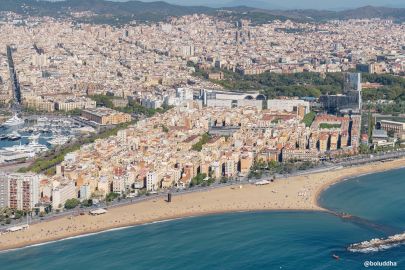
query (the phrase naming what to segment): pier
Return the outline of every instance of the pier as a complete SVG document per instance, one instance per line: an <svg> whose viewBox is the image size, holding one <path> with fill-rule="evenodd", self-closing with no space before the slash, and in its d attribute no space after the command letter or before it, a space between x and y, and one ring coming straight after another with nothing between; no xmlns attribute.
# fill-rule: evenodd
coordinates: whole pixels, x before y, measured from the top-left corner
<svg viewBox="0 0 405 270"><path fill-rule="evenodd" d="M385 250L399 245L405 244L405 233L401 233L401 234L392 235L387 238L383 238L379 239L377 238L350 245L348 248L349 251L354 252L359 252L363 253L374 252Z"/></svg>
<svg viewBox="0 0 405 270"><path fill-rule="evenodd" d="M356 224L356 225L368 228L385 233L386 234L395 234L401 231L397 228L381 224L379 224L370 220L357 216L352 215L345 213L341 213L335 212L330 210L329 212L334 215L346 221Z"/></svg>
<svg viewBox="0 0 405 270"><path fill-rule="evenodd" d="M398 228L377 223L367 219L361 217L355 216L345 213L341 213L335 212L330 210L329 212L334 215L346 221L362 227L365 227L373 230L378 231L390 236L386 238L377 238L362 242L349 245L347 248L348 251L353 252L365 253L382 251L399 245L405 244L405 232L403 232Z"/></svg>

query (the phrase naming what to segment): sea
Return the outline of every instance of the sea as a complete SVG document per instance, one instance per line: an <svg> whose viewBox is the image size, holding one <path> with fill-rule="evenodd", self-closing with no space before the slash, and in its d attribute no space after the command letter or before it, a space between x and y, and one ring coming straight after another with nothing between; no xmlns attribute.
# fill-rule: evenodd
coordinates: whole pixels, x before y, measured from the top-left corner
<svg viewBox="0 0 405 270"><path fill-rule="evenodd" d="M21 135L21 139L13 141L9 140L0 140L0 149L4 148L5 147L9 147L15 145L25 145L29 143L29 138L32 134L33 133L23 132L18 132L18 128L16 127L12 127L14 128L0 128L0 135L6 135L11 134L11 133L16 131ZM46 145L49 148L48 140L52 139L51 135L47 135L41 134L40 135L38 142L40 144ZM24 126L19 126L19 128L25 127L28 125L22 125Z"/></svg>
<svg viewBox="0 0 405 270"><path fill-rule="evenodd" d="M247 270L252 269L334 270L369 269L405 269L405 246L393 247L387 250L371 253L354 253L347 250L348 245L377 237L385 237L405 230L405 168L390 171L360 176L337 184L324 191L319 200L321 205L338 213L347 213L353 215L354 219L343 219L333 213L286 211L243 212L211 215L164 221L138 226L108 231L0 253L0 270L31 269L70 269L74 270L109 269L174 269L206 270L211 269ZM366 267L370 263L391 262L392 267ZM336 255L341 258L337 261L332 255Z"/></svg>

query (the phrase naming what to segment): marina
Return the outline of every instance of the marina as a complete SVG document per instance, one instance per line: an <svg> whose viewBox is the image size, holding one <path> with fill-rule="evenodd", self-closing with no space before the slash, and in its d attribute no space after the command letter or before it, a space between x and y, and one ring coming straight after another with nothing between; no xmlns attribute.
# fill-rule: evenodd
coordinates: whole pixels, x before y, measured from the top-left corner
<svg viewBox="0 0 405 270"><path fill-rule="evenodd" d="M39 135L33 135L28 138L30 143L24 145L20 143L19 145L15 145L8 147L3 147L0 151L0 163L9 163L27 160L28 159L33 158L38 154L47 151L48 147L45 145L38 143Z"/></svg>
<svg viewBox="0 0 405 270"><path fill-rule="evenodd" d="M15 113L13 117L9 119L1 125L2 127L6 128L10 127L14 127L19 126L24 124L24 120L20 118L19 118L17 114L16 115Z"/></svg>
<svg viewBox="0 0 405 270"><path fill-rule="evenodd" d="M25 118L21 118L16 114L0 125L0 164L7 164L20 163L34 158L38 155L48 150L74 141L76 137L95 132L93 128L78 122L73 118L69 117L59 117L55 116L47 117L42 116L36 117L32 116Z"/></svg>

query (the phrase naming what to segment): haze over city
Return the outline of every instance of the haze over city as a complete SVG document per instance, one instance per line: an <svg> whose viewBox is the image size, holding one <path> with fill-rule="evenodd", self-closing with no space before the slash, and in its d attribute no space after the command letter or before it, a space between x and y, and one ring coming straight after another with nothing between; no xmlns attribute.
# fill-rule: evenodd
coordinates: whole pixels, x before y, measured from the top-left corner
<svg viewBox="0 0 405 270"><path fill-rule="evenodd" d="M245 6L270 9L323 9L338 10L354 8L370 5L380 7L405 7L405 1L401 0L355 0L357 1L349 0L286 0L282 1L276 0L167 0L164 2L181 5L203 5L213 7ZM153 2L153 0L147 0L144 2ZM125 2L124 0L119 2Z"/></svg>

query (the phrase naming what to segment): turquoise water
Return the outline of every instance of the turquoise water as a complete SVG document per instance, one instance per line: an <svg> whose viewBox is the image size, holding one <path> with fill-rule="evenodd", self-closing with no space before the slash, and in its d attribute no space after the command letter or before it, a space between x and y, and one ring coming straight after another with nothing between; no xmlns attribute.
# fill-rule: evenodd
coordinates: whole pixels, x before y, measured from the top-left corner
<svg viewBox="0 0 405 270"><path fill-rule="evenodd" d="M405 169L399 169L381 173L366 175L344 182L339 183L324 192L318 202L326 208L335 210L339 212L347 212L383 225L391 226L405 232Z"/></svg>
<svg viewBox="0 0 405 270"><path fill-rule="evenodd" d="M405 169L365 176L338 184L325 191L320 201L323 205L364 218L357 222L343 220L331 214L315 212L271 212L235 213L189 218L151 224L118 230L26 248L0 254L0 270L14 269L149 269L272 269L333 269L340 270L363 269L363 261L395 261L399 265L394 269L405 269L405 247L401 246L382 252L364 254L347 252L346 247L351 243L387 235L392 231L405 231L405 217L403 207L405 203ZM332 254L340 255L341 260L332 260ZM375 221L380 225L375 227Z"/></svg>

